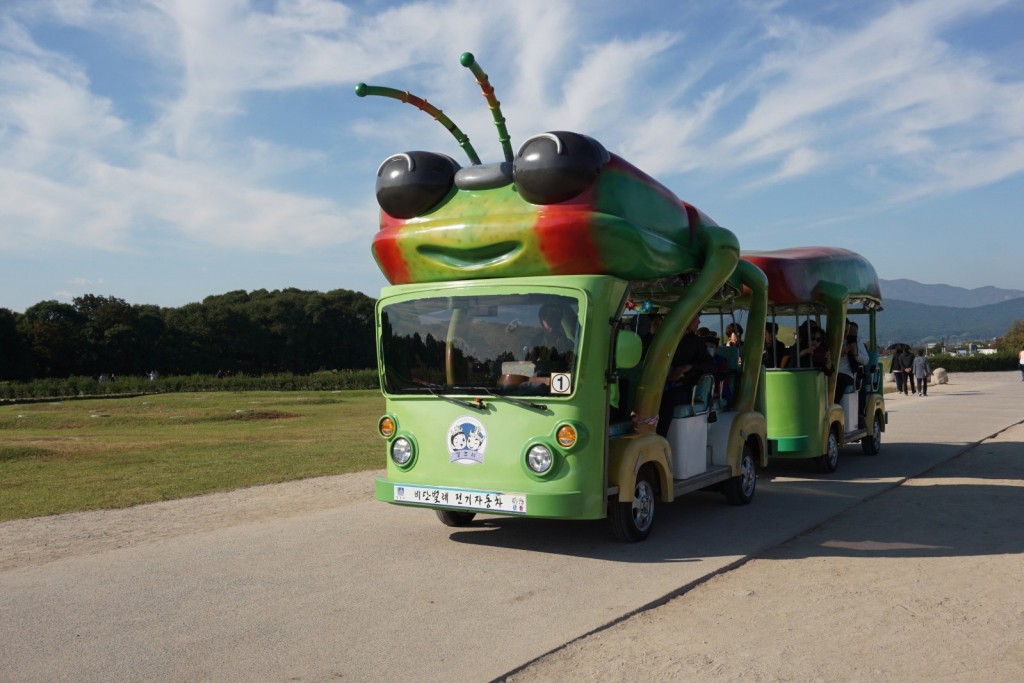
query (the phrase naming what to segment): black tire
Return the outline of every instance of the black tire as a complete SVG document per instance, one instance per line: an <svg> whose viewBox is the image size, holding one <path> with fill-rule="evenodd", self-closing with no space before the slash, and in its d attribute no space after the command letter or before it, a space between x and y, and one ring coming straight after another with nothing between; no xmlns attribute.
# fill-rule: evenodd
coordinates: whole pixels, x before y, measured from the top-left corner
<svg viewBox="0 0 1024 683"><path fill-rule="evenodd" d="M622 542L637 542L645 540L650 534L654 521L656 494L656 488L649 468L645 467L638 473L634 493L634 502L617 502L609 504L608 517L613 535Z"/></svg>
<svg viewBox="0 0 1024 683"><path fill-rule="evenodd" d="M830 473L836 471L838 467L839 453L839 441L835 429L831 429L829 433L826 452L819 457L819 467L821 471Z"/></svg>
<svg viewBox="0 0 1024 683"><path fill-rule="evenodd" d="M464 527L469 525L474 518L476 513L446 510L439 509L435 511L438 518L444 525L451 527Z"/></svg>
<svg viewBox="0 0 1024 683"><path fill-rule="evenodd" d="M873 417L873 434L865 437L861 440L861 445L863 454L871 456L879 454L881 447L882 432L881 427L881 419L877 411Z"/></svg>
<svg viewBox="0 0 1024 683"><path fill-rule="evenodd" d="M744 444L740 460L740 474L724 482L723 491L729 503L737 506L749 504L753 499L756 488L756 462L752 451L748 444Z"/></svg>

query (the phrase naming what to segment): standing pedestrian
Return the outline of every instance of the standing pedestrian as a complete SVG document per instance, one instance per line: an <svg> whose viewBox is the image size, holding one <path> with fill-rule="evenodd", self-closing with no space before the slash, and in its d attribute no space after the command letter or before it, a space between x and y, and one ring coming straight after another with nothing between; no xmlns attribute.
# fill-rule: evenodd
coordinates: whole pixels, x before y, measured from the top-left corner
<svg viewBox="0 0 1024 683"><path fill-rule="evenodd" d="M903 349L900 356L900 362L906 377L905 376L904 394L912 393L916 393L913 369L914 365L914 356L910 349L909 345L904 345Z"/></svg>
<svg viewBox="0 0 1024 683"><path fill-rule="evenodd" d="M928 379L932 373L932 369L923 349L918 349L918 356L913 359L913 374L917 380L918 396L927 396L927 391Z"/></svg>
<svg viewBox="0 0 1024 683"><path fill-rule="evenodd" d="M890 371L893 375L896 385L896 391L899 395L905 393L905 385L907 380L902 361L901 356L904 347L900 343L894 351L891 361Z"/></svg>
<svg viewBox="0 0 1024 683"><path fill-rule="evenodd" d="M1022 381L1024 381L1024 349L1023 347L1019 354L1019 359Z"/></svg>

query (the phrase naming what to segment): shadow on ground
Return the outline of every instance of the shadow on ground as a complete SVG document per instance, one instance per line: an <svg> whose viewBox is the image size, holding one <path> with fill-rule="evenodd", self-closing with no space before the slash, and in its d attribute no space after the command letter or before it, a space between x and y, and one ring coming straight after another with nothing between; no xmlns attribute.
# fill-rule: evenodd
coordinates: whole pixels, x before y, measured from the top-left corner
<svg viewBox="0 0 1024 683"><path fill-rule="evenodd" d="M468 528L451 531L450 539L463 544L492 546L629 563L702 562L709 558L756 556L770 558L781 552L790 560L793 552L779 547L793 536L779 536L774 515L798 515L808 521L799 534L812 534L828 520L831 536L813 547L809 556L894 557L951 557L1024 552L1024 534L1005 534L1005 528L1018 528L1024 516L1024 451L1017 442L985 442L957 456L965 445L932 445L935 465L910 472L900 453L920 444L890 444L881 456L869 457L845 448L840 470L831 474L816 473L798 462L772 466L761 475L757 496L751 506L733 507L715 492L698 492L657 508L655 530L645 543L621 544L612 538L606 521L564 521L481 516Z"/></svg>

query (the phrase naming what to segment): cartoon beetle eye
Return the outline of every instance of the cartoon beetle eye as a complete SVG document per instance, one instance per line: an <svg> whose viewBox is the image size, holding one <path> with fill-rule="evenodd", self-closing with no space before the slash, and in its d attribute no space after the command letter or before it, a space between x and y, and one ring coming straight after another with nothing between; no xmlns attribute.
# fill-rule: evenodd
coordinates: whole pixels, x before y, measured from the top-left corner
<svg viewBox="0 0 1024 683"><path fill-rule="evenodd" d="M581 193L597 179L605 162L609 159L608 152L593 138L572 132L556 131L533 136L523 144L513 163L513 174L515 185L523 198L532 204L555 204L572 198Z"/></svg>
<svg viewBox="0 0 1024 683"><path fill-rule="evenodd" d="M460 166L452 159L444 155L420 151L394 154L383 162L377 171L376 194L379 205L388 214L394 217L404 219L423 215L439 205L452 191L455 174Z"/></svg>

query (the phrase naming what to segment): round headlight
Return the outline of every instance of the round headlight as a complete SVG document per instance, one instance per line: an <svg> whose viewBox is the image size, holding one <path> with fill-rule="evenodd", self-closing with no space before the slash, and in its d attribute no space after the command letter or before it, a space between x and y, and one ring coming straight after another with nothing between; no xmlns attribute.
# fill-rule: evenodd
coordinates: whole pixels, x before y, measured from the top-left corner
<svg viewBox="0 0 1024 683"><path fill-rule="evenodd" d="M391 449L391 455L392 459L397 465L402 466L408 463L412 457L413 451L411 443L406 438L398 438L393 442Z"/></svg>
<svg viewBox="0 0 1024 683"><path fill-rule="evenodd" d="M545 445L534 445L529 450L526 458L528 467L533 471L539 474L546 472L550 469L553 460L551 451Z"/></svg>

